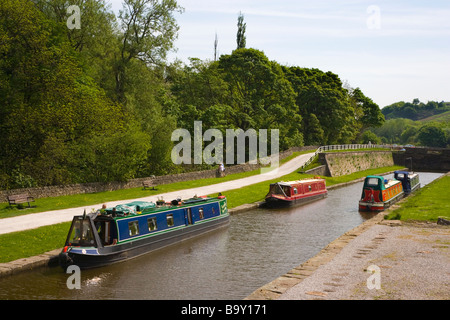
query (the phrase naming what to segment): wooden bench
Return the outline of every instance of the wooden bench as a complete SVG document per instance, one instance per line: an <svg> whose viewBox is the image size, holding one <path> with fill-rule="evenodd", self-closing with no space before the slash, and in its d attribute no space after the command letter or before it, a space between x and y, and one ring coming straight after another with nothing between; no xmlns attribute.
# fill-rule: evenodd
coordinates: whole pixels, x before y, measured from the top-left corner
<svg viewBox="0 0 450 320"><path fill-rule="evenodd" d="M143 189L146 190L146 188L152 188L152 190L157 190L155 189L157 185L152 181L154 180L148 180L143 182Z"/></svg>
<svg viewBox="0 0 450 320"><path fill-rule="evenodd" d="M28 207L32 207L30 206L30 202L34 202L35 201L34 198L29 195L24 193L24 194L11 195L7 197L9 205L17 205L23 203L28 203Z"/></svg>

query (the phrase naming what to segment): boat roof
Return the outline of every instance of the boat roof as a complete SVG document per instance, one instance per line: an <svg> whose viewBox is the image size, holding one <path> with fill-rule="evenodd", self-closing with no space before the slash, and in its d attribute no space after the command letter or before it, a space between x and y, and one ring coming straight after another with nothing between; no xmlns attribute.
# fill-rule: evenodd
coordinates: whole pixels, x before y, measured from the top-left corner
<svg viewBox="0 0 450 320"><path fill-rule="evenodd" d="M370 175L366 177L366 179L373 178L379 179L383 179L384 181L385 178L381 176Z"/></svg>
<svg viewBox="0 0 450 320"><path fill-rule="evenodd" d="M303 179L305 180L290 181L286 182L282 181L277 183L277 184L285 186L289 186L297 184L306 184L316 182L321 182L325 180L323 179Z"/></svg>
<svg viewBox="0 0 450 320"><path fill-rule="evenodd" d="M407 171L399 170L394 172L396 173L394 174L403 174L410 177L413 177L419 174L413 172Z"/></svg>
<svg viewBox="0 0 450 320"><path fill-rule="evenodd" d="M128 214L135 215L142 212L143 213L157 213L161 211L165 211L173 209L174 206L164 207L159 207L153 202L135 201L130 203L118 205L114 207L105 209L107 213L110 214L114 211L119 214ZM185 207L189 207L194 206L201 203L207 203L215 201L220 200L219 198L203 197L196 197L180 201L178 201L182 203L176 206L180 208ZM120 216L116 218L121 218Z"/></svg>

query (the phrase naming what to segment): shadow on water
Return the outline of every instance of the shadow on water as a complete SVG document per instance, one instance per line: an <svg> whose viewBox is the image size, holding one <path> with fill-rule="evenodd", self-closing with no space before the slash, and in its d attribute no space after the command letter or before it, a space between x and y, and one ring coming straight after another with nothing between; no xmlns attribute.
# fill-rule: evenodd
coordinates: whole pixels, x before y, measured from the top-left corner
<svg viewBox="0 0 450 320"><path fill-rule="evenodd" d="M329 243L374 215L370 213L359 213L358 203L363 182L330 191L327 198L298 207L282 209L257 209L232 215L229 226L145 255L129 261L102 268L81 271L81 290L68 290L66 282L71 274L66 274L59 268L52 268L0 279L0 299L187 299L242 299L258 288L306 261L315 255ZM422 186L437 178L441 174L427 173L420 173Z"/></svg>

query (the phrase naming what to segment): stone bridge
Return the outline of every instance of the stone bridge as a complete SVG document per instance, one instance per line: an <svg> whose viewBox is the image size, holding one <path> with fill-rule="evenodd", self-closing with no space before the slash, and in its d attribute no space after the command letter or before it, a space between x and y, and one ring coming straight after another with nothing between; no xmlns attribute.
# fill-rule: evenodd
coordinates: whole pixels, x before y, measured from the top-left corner
<svg viewBox="0 0 450 320"><path fill-rule="evenodd" d="M406 148L405 147L406 151L393 152L394 164L404 166L413 171L444 172L450 172L450 148L425 148L419 147L417 148Z"/></svg>

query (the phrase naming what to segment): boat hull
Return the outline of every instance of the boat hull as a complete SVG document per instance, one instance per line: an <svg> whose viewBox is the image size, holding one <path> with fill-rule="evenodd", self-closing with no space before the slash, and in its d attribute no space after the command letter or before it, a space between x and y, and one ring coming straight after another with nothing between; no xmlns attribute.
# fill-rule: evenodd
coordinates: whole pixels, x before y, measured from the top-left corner
<svg viewBox="0 0 450 320"><path fill-rule="evenodd" d="M382 202L373 202L359 201L359 210L362 211L380 212L383 211L391 206L398 201L402 199L405 195L403 192L402 193L393 198L388 201Z"/></svg>
<svg viewBox="0 0 450 320"><path fill-rule="evenodd" d="M268 208L277 208L290 207L299 206L325 198L329 195L327 191L313 195L310 195L306 197L290 198L284 198L273 196L267 197L265 200L264 206Z"/></svg>
<svg viewBox="0 0 450 320"><path fill-rule="evenodd" d="M96 249L90 248L87 250L73 248L68 252L64 252L60 253L59 258L60 265L65 269L71 265L76 265L81 269L96 268L131 259L142 255L203 234L229 225L229 213L213 219L192 225L187 226L174 231L132 241L118 245L104 247Z"/></svg>

